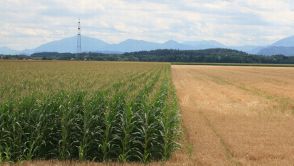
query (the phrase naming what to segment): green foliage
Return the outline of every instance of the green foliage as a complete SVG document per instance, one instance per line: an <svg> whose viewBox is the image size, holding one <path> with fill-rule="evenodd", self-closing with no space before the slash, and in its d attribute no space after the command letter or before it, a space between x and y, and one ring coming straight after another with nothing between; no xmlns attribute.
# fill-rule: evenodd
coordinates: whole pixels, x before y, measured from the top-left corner
<svg viewBox="0 0 294 166"><path fill-rule="evenodd" d="M177 141L179 137L180 130L178 110L176 97L171 83L170 72L170 66L163 64L154 69L150 69L145 72L137 74L129 75L127 79L120 80L105 88L91 92L92 91L70 89L48 92L43 94L37 93L28 94L14 100L10 100L0 103L0 162L43 159L106 161L119 161L123 162L132 161L148 162L154 160L165 160L169 158L174 150L178 147Z"/></svg>
<svg viewBox="0 0 294 166"><path fill-rule="evenodd" d="M279 64L294 64L294 56L275 55L269 56L255 55L235 50L219 48L214 49L196 50L179 50L167 49L147 51L132 52L128 53L120 54L113 54L91 53L83 53L76 57L76 54L66 53L46 52L33 54L31 57L21 56L5 56L5 58L18 59L31 59L39 59L50 60L54 59L63 60L69 60L73 59L82 60L87 60L110 61L142 61L165 62L190 62L213 63L256 63Z"/></svg>

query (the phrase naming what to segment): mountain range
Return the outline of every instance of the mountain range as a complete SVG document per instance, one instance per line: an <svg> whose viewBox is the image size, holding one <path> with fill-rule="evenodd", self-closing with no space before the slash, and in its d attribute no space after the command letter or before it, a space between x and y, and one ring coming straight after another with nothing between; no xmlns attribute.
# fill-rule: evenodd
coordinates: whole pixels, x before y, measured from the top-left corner
<svg viewBox="0 0 294 166"><path fill-rule="evenodd" d="M258 54L263 55L275 55L280 54L288 56L294 56L294 36L290 36L290 37L285 38L278 41L269 46L262 48L258 53Z"/></svg>
<svg viewBox="0 0 294 166"><path fill-rule="evenodd" d="M227 46L219 42L212 40L190 41L183 42L179 42L172 40L167 41L162 43L152 42L141 40L128 39L119 43L114 44L110 44L104 41L94 38L90 37L82 36L82 52L91 52L114 53L119 53L139 51L146 51L158 49L168 49L191 50L196 50L214 48L228 48L246 52L251 54L270 55L282 54L287 55L294 55L294 36L289 37L278 41L268 46L256 46L252 45L238 46ZM58 52L62 53L66 52L75 53L77 49L76 48L76 44L77 40L75 36L74 37L70 37L59 40L54 41L41 45L37 48L20 51L16 51L5 47L0 47L0 54L26 54L28 55L39 52Z"/></svg>
<svg viewBox="0 0 294 166"><path fill-rule="evenodd" d="M211 48L224 48L224 45L215 41L196 41L184 42L182 43L172 40L167 41L163 43L159 43L146 41L142 40L128 39L119 43L114 44L110 44L98 39L93 38L84 36L81 38L82 42L82 52L105 52L110 53L108 52L117 53L131 52L140 51L146 51L160 49L168 49L191 50L195 50ZM51 42L42 45L34 49L24 52L28 54L39 52L68 52L75 53L77 49L76 48L76 44L77 40L76 37L71 37Z"/></svg>

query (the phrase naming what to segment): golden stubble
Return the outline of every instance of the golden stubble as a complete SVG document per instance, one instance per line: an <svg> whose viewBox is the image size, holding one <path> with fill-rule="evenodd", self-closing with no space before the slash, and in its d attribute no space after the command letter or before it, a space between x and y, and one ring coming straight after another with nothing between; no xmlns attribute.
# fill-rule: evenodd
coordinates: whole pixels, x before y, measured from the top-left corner
<svg viewBox="0 0 294 166"><path fill-rule="evenodd" d="M293 111L294 100L293 96L294 92L294 68L249 67L200 66L172 66L173 79L177 92L178 97L180 101L183 123L188 141L193 147L191 160L203 165L292 165L294 162L294 132L293 128L294 124Z"/></svg>

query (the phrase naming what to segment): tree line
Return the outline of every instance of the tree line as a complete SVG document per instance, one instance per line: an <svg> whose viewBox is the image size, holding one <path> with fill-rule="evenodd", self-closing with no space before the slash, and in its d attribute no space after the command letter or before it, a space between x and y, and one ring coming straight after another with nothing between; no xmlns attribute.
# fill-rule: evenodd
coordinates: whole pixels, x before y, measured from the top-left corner
<svg viewBox="0 0 294 166"><path fill-rule="evenodd" d="M207 63L261 63L284 64L294 64L294 57L281 55L265 56L249 54L244 52L239 51L230 49L216 49L194 50L184 50L164 49L159 50L144 51L124 53L122 54L115 54L95 53L93 52L76 54L72 53L43 52L33 54L30 56L19 55L15 56L8 56L4 55L0 56L3 59L31 59L54 60L85 60L108 61L134 61L157 62L184 62Z"/></svg>

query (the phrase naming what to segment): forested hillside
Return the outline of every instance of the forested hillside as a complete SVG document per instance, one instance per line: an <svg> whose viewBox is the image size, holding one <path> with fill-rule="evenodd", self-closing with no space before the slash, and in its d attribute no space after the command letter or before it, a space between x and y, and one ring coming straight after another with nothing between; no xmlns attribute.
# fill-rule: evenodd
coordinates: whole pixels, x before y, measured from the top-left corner
<svg viewBox="0 0 294 166"><path fill-rule="evenodd" d="M121 54L114 54L92 53L83 53L79 54L50 52L36 53L29 56L2 56L3 59L11 59L15 58L22 59L27 59L60 60L86 60L109 61L142 61L165 62L195 62L218 63L262 63L285 64L289 64L294 63L294 57L290 57L282 55L264 56L248 54L240 51L228 49L217 49L195 50L179 50L165 49L163 50L143 51L137 52L133 52Z"/></svg>

